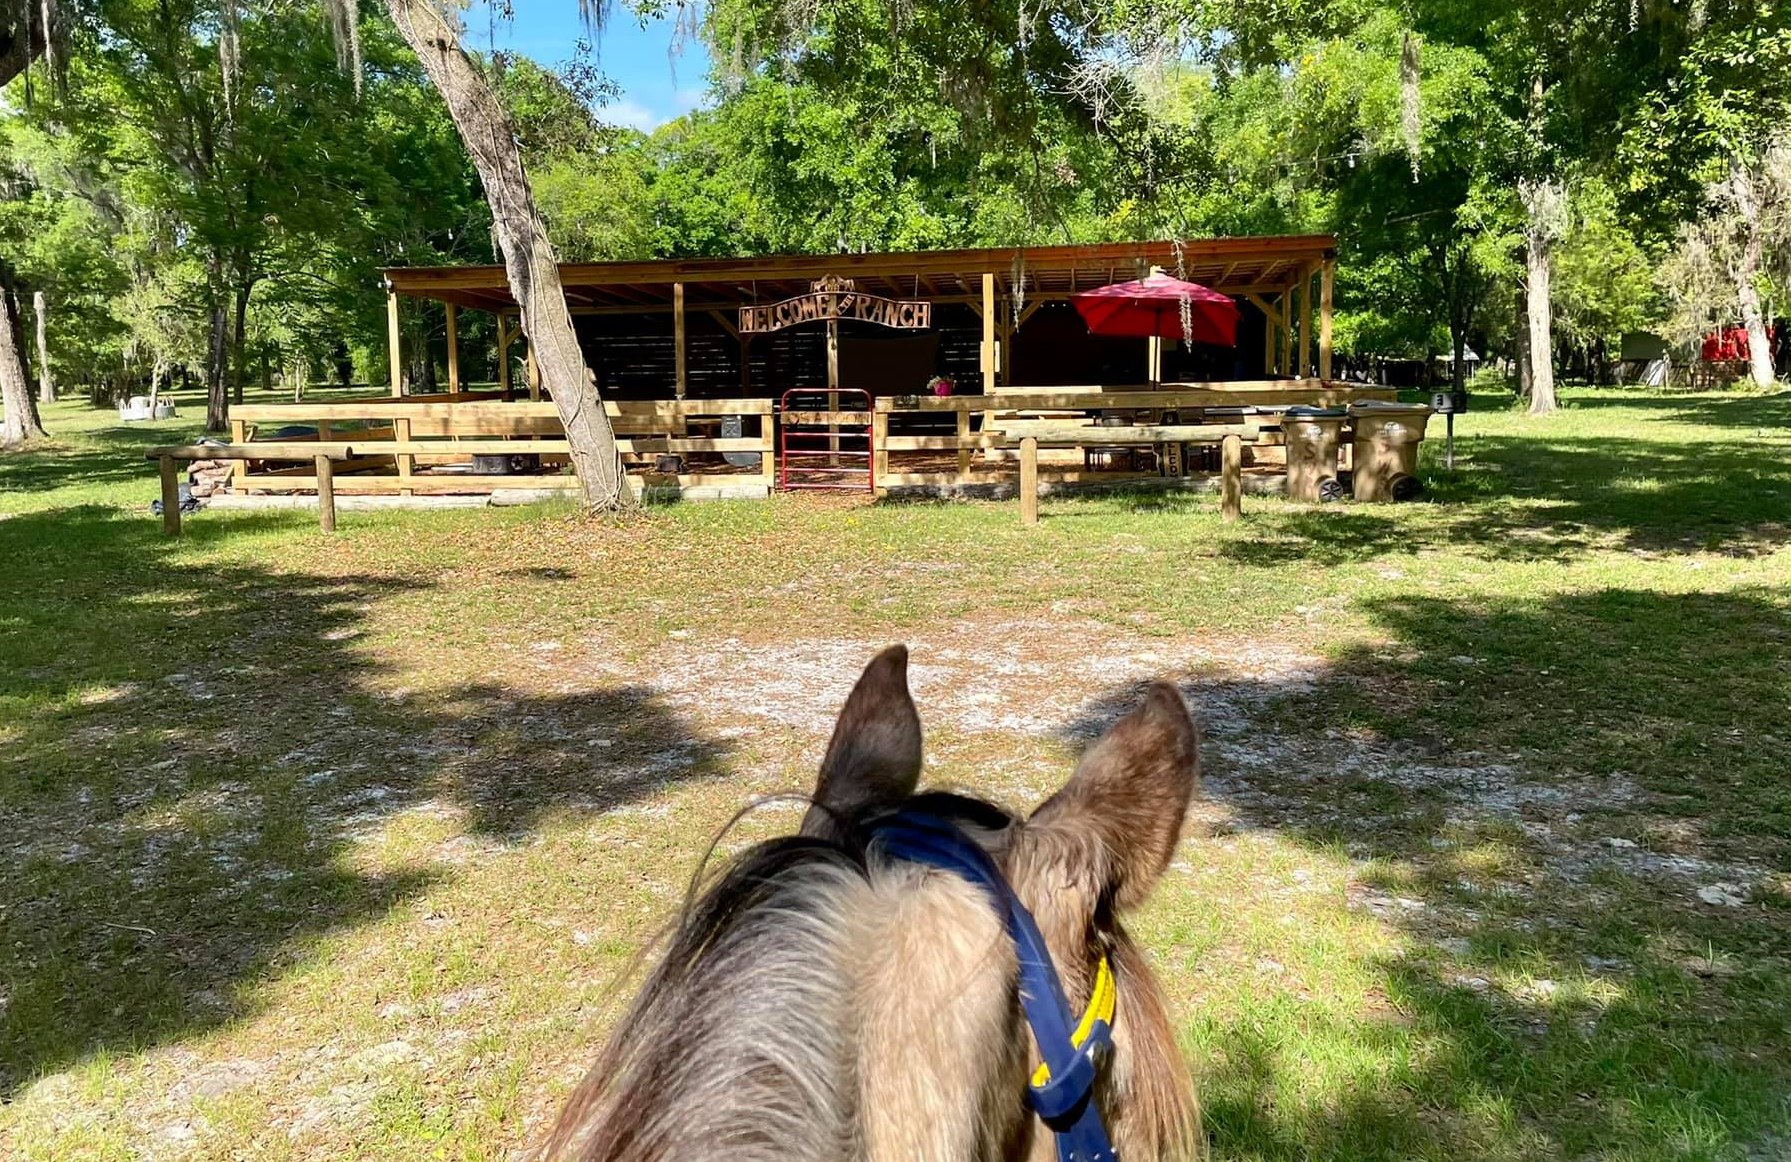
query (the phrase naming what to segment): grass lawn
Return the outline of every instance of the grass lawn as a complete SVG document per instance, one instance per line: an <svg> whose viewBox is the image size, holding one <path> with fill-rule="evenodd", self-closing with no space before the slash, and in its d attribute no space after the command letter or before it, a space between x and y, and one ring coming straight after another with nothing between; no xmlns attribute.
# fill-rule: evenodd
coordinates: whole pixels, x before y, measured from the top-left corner
<svg viewBox="0 0 1791 1162"><path fill-rule="evenodd" d="M1247 497L1245 521L1223 526L1210 495L1047 499L1041 527L1022 530L1014 503L882 504L811 498L669 506L622 526L581 522L562 507L344 515L332 538L305 512L205 512L172 544L146 510L157 484L138 447L195 433L191 419L123 428L74 403L48 409L59 445L0 458L0 1155L9 1158L479 1159L517 1157L580 1074L628 993L634 953L674 911L699 856L735 811L756 797L807 789L838 703L875 647L904 639L929 740L928 779L1027 806L1065 778L1076 750L1152 676L1176 677L1204 720L1206 800L1138 929L1169 987L1218 1159L1780 1159L1791 1144L1791 398L1570 392L1562 415L1533 421L1476 397L1451 474L1427 444L1425 503L1313 509ZM795 823L796 808L774 798L722 841L724 851Z"/></svg>

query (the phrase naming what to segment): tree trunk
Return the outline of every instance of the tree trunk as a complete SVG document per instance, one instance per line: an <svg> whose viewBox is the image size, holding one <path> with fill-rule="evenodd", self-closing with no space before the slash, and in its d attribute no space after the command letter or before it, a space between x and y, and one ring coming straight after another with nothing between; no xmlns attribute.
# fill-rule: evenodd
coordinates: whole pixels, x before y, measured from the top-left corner
<svg viewBox="0 0 1791 1162"><path fill-rule="evenodd" d="M244 384L246 376L246 368L244 360L244 342L246 311L251 291L251 284L244 282L235 289L235 305L234 328L232 343L233 384L232 395L234 404L244 403Z"/></svg>
<svg viewBox="0 0 1791 1162"><path fill-rule="evenodd" d="M207 355L206 377L207 407L206 430L211 431L222 431L228 428L229 401L227 391L226 372L229 332L229 304L219 295L213 300Z"/></svg>
<svg viewBox="0 0 1791 1162"><path fill-rule="evenodd" d="M26 372L24 338L16 295L10 270L0 266L0 405L5 411L0 423L0 448L12 448L20 446L30 439L47 435L39 416Z"/></svg>
<svg viewBox="0 0 1791 1162"><path fill-rule="evenodd" d="M1466 390L1466 365L1465 358L1467 347L1467 329L1465 324L1452 325L1452 340L1453 362L1451 376L1451 391L1458 393Z"/></svg>
<svg viewBox="0 0 1791 1162"><path fill-rule="evenodd" d="M522 165L514 129L492 89L461 48L454 31L429 0L385 0L392 18L443 98L478 171L493 215L493 228L504 257L509 285L519 305L541 380L553 398L565 430L585 506L595 511L634 507L635 502L608 419L576 338L553 253Z"/></svg>
<svg viewBox="0 0 1791 1162"><path fill-rule="evenodd" d="M55 403L57 396L50 360L47 339L47 302L43 291L35 291L33 298L33 307L38 361L39 403Z"/></svg>
<svg viewBox="0 0 1791 1162"><path fill-rule="evenodd" d="M1548 414L1557 410L1553 360L1551 293L1552 257L1547 239L1532 235L1526 246L1526 335L1531 373L1528 412L1533 415Z"/></svg>

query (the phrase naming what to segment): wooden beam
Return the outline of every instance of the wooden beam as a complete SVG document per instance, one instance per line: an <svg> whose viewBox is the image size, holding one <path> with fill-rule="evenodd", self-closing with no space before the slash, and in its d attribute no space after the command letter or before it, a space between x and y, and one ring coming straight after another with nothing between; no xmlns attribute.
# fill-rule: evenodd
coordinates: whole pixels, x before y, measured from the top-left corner
<svg viewBox="0 0 1791 1162"><path fill-rule="evenodd" d="M1330 381L1333 369L1333 318L1334 260L1327 260L1322 264L1321 271L1319 349L1318 353L1319 363L1318 374L1321 381Z"/></svg>
<svg viewBox="0 0 1791 1162"><path fill-rule="evenodd" d="M1255 292L1248 292L1244 297L1258 308L1269 321L1271 329L1280 326L1281 316L1279 310L1259 293Z"/></svg>
<svg viewBox="0 0 1791 1162"><path fill-rule="evenodd" d="M712 309L707 312L723 329L726 333L738 341L741 337L737 326L722 310Z"/></svg>
<svg viewBox="0 0 1791 1162"><path fill-rule="evenodd" d="M316 476L320 529L326 533L336 532L336 512L333 481L333 468L332 459L326 455L317 455L314 459L314 471Z"/></svg>
<svg viewBox="0 0 1791 1162"><path fill-rule="evenodd" d="M390 394L394 396L403 395L403 381L398 296L396 292L388 290L388 332L389 360L391 383Z"/></svg>
<svg viewBox="0 0 1791 1162"><path fill-rule="evenodd" d="M455 304L447 303L446 309L447 363L449 389L451 394L458 394L460 390L459 352L457 326L457 308Z"/></svg>
<svg viewBox="0 0 1791 1162"><path fill-rule="evenodd" d="M1299 362L1296 371L1298 378L1304 379L1309 377L1311 369L1310 359L1312 348L1312 322L1313 316L1312 305L1312 268L1307 268L1302 271L1300 286Z"/></svg>
<svg viewBox="0 0 1791 1162"><path fill-rule="evenodd" d="M1038 524L1038 441L1034 437L1022 438L1020 449L1020 482L1019 487L1022 524L1030 526Z"/></svg>
<svg viewBox="0 0 1791 1162"><path fill-rule="evenodd" d="M179 508L179 482L175 458L171 455L164 454L159 457L159 475L162 509L162 530L165 535L177 537L180 533L181 519Z"/></svg>
<svg viewBox="0 0 1791 1162"><path fill-rule="evenodd" d="M532 340L527 340L525 348L525 375L530 401L537 401L541 400L541 381L533 350Z"/></svg>
<svg viewBox="0 0 1791 1162"><path fill-rule="evenodd" d="M685 304L685 285L681 282L673 283L674 354L675 364L675 395L679 400L687 396L687 360Z"/></svg>

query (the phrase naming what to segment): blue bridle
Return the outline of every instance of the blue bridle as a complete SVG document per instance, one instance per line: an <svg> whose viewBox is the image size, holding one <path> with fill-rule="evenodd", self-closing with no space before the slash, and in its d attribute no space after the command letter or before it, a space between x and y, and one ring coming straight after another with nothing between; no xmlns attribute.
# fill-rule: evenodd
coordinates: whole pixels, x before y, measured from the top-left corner
<svg viewBox="0 0 1791 1162"><path fill-rule="evenodd" d="M1035 922L987 853L948 818L909 808L868 824L871 846L889 856L954 873L986 890L1000 911L1018 957L1021 1006L1050 1075L1043 1083L1029 1083L1028 1096L1032 1108L1055 1134L1060 1162L1118 1162L1093 1095L1101 1055L1111 1043L1111 1029L1105 1020L1095 1020L1079 1047L1072 1041L1073 1016L1045 942Z"/></svg>

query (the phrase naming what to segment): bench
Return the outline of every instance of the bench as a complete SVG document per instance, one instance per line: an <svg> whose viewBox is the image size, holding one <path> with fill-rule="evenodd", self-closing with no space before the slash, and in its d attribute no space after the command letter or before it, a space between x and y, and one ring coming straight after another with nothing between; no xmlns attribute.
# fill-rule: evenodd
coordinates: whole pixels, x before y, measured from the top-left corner
<svg viewBox="0 0 1791 1162"><path fill-rule="evenodd" d="M349 445L337 443L267 441L260 443L161 446L147 449L145 457L159 462L163 531L168 536L179 536L180 526L178 463L214 460L268 460L309 461L314 464L317 486L320 528L325 532L335 532L336 522L333 477L335 463L350 459L354 451Z"/></svg>
<svg viewBox="0 0 1791 1162"><path fill-rule="evenodd" d="M1254 441L1260 437L1261 425L1252 422L1224 425L1139 425L1108 427L1065 424L1044 426L1029 425L1024 435L1003 435L1002 446L1020 449L1020 495L1022 524L1038 524L1038 448L1043 447L1073 447L1174 444L1219 444L1222 450L1221 511L1223 520L1232 521L1241 517L1242 465L1242 444L1246 438Z"/></svg>

